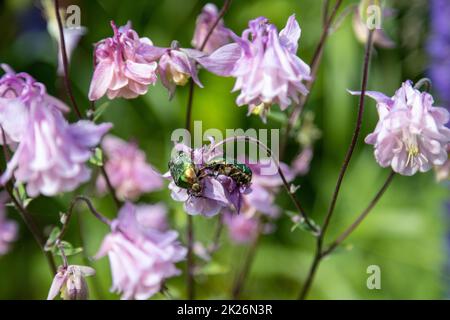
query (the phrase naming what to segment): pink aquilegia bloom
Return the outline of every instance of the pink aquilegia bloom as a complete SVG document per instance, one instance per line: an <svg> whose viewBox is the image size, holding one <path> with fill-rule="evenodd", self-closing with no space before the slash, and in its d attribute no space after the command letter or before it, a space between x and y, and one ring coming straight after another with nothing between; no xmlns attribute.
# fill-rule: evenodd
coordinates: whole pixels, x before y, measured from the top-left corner
<svg viewBox="0 0 450 320"><path fill-rule="evenodd" d="M243 195L251 192L251 187L244 185L240 185L230 177L222 174L217 174L214 172L210 172L206 165L209 162L219 157L221 153L216 149L212 149L213 144L196 149L192 153L192 149L184 145L179 144L174 147L178 152L174 157L176 160L183 156L190 160L191 152L193 157L194 171L203 177L198 178L199 188L199 192L177 186L174 181L174 177L171 176L171 172L166 173L164 176L172 180L169 185L172 198L176 201L184 202L185 211L189 214L194 215L200 214L208 217L216 215L223 209L229 209L235 212L239 213L242 205Z"/></svg>
<svg viewBox="0 0 450 320"><path fill-rule="evenodd" d="M237 215L233 214L225 214L223 219L225 224L227 227L229 236L232 241L238 244L245 244L251 242L258 234L259 230L259 221L258 217L253 216L249 216L245 214L241 214Z"/></svg>
<svg viewBox="0 0 450 320"><path fill-rule="evenodd" d="M106 255L109 257L113 281L112 291L122 294L122 299L147 299L161 290L165 279L181 274L174 264L185 258L186 250L177 241L178 234L174 231L163 231L146 227L139 223L136 207L130 203L126 203L121 209L117 219L111 223L111 232L104 239L96 258L100 258Z"/></svg>
<svg viewBox="0 0 450 320"><path fill-rule="evenodd" d="M105 93L109 99L122 97L128 99L135 98L146 93L149 85L154 85L157 79L156 73L157 63L153 57L148 51L152 44L151 40L147 38L139 38L138 34L132 29L130 21L127 25L117 28L114 22L110 22L114 31L114 36L103 40L96 44L95 49L95 61L96 65L89 91L89 99L92 101L100 99Z"/></svg>
<svg viewBox="0 0 450 320"><path fill-rule="evenodd" d="M367 91L366 95L376 100L379 120L374 132L368 135L365 139L366 143L374 145L375 149L375 157L378 163L383 167L391 166L395 172L408 176L413 175L417 172L426 172L434 166L443 165L448 158L447 147L450 142L450 129L445 127L450 118L449 113L446 109L433 106L433 99L431 95L413 88L411 81L406 81L396 92L394 96L390 98L379 92ZM358 92L350 92L354 94L361 94Z"/></svg>
<svg viewBox="0 0 450 320"><path fill-rule="evenodd" d="M199 63L212 72L222 76L231 76L237 78L233 91L241 90L236 102L238 106L249 105L249 113L259 114L264 122L272 104L278 104L283 111L293 102L299 102L299 96L308 94L308 90L302 82L311 80L309 66L296 55L301 30L293 14L288 20L284 29L279 33L273 24L268 23L268 19L260 17L249 22L249 28L244 31L241 39L232 33L233 40L237 43L225 45L208 56L199 58Z"/></svg>
<svg viewBox="0 0 450 320"><path fill-rule="evenodd" d="M98 144L103 136L113 125L105 124L96 125L89 121L79 121L73 124L69 124L64 117L62 111L67 111L68 107L58 100L48 95L44 85L35 81L32 77L25 73L16 74L10 69L6 67L7 73L0 80L0 91L4 98L0 99L0 122L5 132L6 140L15 151L0 179L0 183L4 184L14 176L17 182L26 184L26 189L29 196L34 197L40 194L52 196L58 193L71 191L90 178L90 171L85 164L92 155L92 148Z"/></svg>
<svg viewBox="0 0 450 320"><path fill-rule="evenodd" d="M161 82L169 91L169 100L173 97L177 86L185 86L190 78L200 87L204 88L198 77L198 72L196 64L198 59L203 56L205 56L205 54L197 50L192 49L180 48L178 41L173 41L170 48L165 48L153 46L148 52L156 59L159 59L158 66L158 72Z"/></svg>
<svg viewBox="0 0 450 320"><path fill-rule="evenodd" d="M47 94L44 85L38 82L28 74L24 72L16 73L7 64L0 64L1 68L6 72L0 79L0 125L3 129L7 144L11 147L15 148L22 139L29 122L29 113L30 105L34 102L56 108L63 112L69 111L69 108L61 101ZM3 144L3 136L0 131L0 144Z"/></svg>
<svg viewBox="0 0 450 320"><path fill-rule="evenodd" d="M307 146L299 153L293 161L292 164L292 168L296 175L301 175L301 176L305 175L309 172L310 168L310 164L314 154L313 149L311 146Z"/></svg>
<svg viewBox="0 0 450 320"><path fill-rule="evenodd" d="M17 237L18 230L18 226L16 222L12 220L8 220L6 216L6 203L8 196L4 193L0 193L0 256L6 254L10 249L11 243L15 241Z"/></svg>
<svg viewBox="0 0 450 320"><path fill-rule="evenodd" d="M203 43L218 17L218 10L216 6L211 3L207 3L203 8L201 14L197 17L196 26L193 38L191 44L195 49L200 50ZM224 25L223 19L222 18L215 27L208 40L203 50L201 50L209 54L220 47L230 42L230 34L228 29Z"/></svg>
<svg viewBox="0 0 450 320"><path fill-rule="evenodd" d="M48 294L47 300L52 300L60 293L62 298L65 300L88 300L88 287L86 282L85 277L95 275L95 271L93 268L86 266L70 265L65 267L64 266L60 266L56 275L55 276Z"/></svg>
<svg viewBox="0 0 450 320"><path fill-rule="evenodd" d="M135 143L128 143L114 136L108 135L104 139L102 143L102 147L106 155L107 160L105 164L105 169L108 174L111 184L115 188L117 195L120 199L126 199L133 200L137 198L143 193L150 192L162 188L163 184L162 176L149 164L146 161L146 156L144 152L139 149ZM103 194L107 189L106 183L103 176L99 176L97 183L97 189Z"/></svg>

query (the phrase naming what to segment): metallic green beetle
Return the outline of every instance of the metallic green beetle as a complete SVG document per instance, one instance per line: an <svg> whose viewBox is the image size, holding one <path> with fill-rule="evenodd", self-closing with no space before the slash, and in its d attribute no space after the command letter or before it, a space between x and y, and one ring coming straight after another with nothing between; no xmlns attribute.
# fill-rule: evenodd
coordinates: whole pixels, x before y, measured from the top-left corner
<svg viewBox="0 0 450 320"><path fill-rule="evenodd" d="M209 176L226 175L233 179L238 185L245 186L249 186L252 178L252 172L250 168L244 164L237 163L224 159L216 159L209 162L200 169L198 169L192 161L190 155L184 152L179 152L176 156L169 161L169 169L175 184L179 187L188 190L188 192L194 195L200 195L202 191L202 187L200 182L204 177Z"/></svg>

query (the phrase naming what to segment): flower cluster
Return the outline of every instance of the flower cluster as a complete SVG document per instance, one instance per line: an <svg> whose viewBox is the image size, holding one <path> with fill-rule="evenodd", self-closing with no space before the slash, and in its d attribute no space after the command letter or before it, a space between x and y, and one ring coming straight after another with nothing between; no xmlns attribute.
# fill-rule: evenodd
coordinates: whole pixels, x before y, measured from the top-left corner
<svg viewBox="0 0 450 320"><path fill-rule="evenodd" d="M143 193L150 192L159 189L163 186L163 180L161 176L151 165L146 162L146 156L144 152L138 149L136 143L128 143L114 136L108 135L102 140L102 148L106 154L107 160L105 164L105 168L111 183L115 190L118 198L123 199L133 200L137 198ZM107 189L106 183L103 176L99 176L97 180L97 189L103 194Z"/></svg>
<svg viewBox="0 0 450 320"><path fill-rule="evenodd" d="M144 223L140 223L142 211L130 203L126 203L121 209L117 219L111 223L111 232L105 237L96 257L98 259L108 254L111 267L113 282L112 291L122 293L122 299L147 299L162 289L163 282L168 278L178 275L180 271L175 267L175 263L184 259L187 251L177 243L178 234L174 231L162 231L156 228L148 227Z"/></svg>
<svg viewBox="0 0 450 320"><path fill-rule="evenodd" d="M450 119L449 113L446 109L433 106L433 99L431 95L425 92L421 92L413 87L411 81L406 81L396 92L394 96L390 98L379 92L367 91L366 95L376 100L378 113L380 118L374 132L368 135L365 139L366 143L374 145L375 149L375 157L378 163L383 167L391 166L395 172L409 176L419 171L424 172L429 170L435 165L442 165L448 159L447 148L450 141L450 129L444 126ZM354 94L361 94L358 92L350 92Z"/></svg>
<svg viewBox="0 0 450 320"><path fill-rule="evenodd" d="M95 46L95 55L96 65L89 91L89 100L97 100L106 94L109 99L121 97L131 99L147 93L149 85L154 85L159 74L162 84L169 90L171 97L177 85L184 85L190 77L201 87L202 86L197 76L196 57L203 55L202 53L193 49L181 49L175 40L170 48L155 47L149 38L139 38L137 32L132 29L129 21L127 25L118 28L112 21L111 23L114 33L113 37L102 40Z"/></svg>
<svg viewBox="0 0 450 320"><path fill-rule="evenodd" d="M44 85L35 81L31 76L25 73L15 73L9 66L3 65L6 74L0 78L0 125L3 129L6 142L15 150L14 154L7 165L7 169L0 178L0 182L5 185L13 176L17 182L26 184L27 193L33 197L41 194L51 196L61 192L71 191L90 179L90 171L85 164L92 155L92 148L98 144L103 136L112 126L111 124L96 125L89 121L79 121L73 124L69 124L62 114L69 109L64 103L47 94Z"/></svg>

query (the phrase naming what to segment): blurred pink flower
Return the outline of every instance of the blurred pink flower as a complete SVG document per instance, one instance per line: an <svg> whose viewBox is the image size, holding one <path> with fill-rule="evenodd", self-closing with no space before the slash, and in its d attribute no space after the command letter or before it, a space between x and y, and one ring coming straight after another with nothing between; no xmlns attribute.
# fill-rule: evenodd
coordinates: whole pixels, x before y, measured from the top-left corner
<svg viewBox="0 0 450 320"><path fill-rule="evenodd" d="M170 228L167 219L167 207L162 203L158 204L151 205L149 204L140 204L136 205L136 217L139 224L146 228L150 228L155 229L161 231L166 231Z"/></svg>
<svg viewBox="0 0 450 320"><path fill-rule="evenodd" d="M89 121L80 121L74 124L69 124L58 110L32 104L30 112L30 121L21 141L11 160L7 163L7 168L0 180L3 185L14 176L17 182L26 184L26 189L29 196L34 197L40 195L52 196L62 192L72 191L81 184L89 180L91 171L87 167L86 163L93 154L92 150L100 141L102 137L112 126L111 124L96 125Z"/></svg>
<svg viewBox="0 0 450 320"><path fill-rule="evenodd" d="M304 175L308 173L310 169L310 164L313 157L313 148L311 147L305 147L297 156L293 161L292 165L292 169L293 171L296 175Z"/></svg>
<svg viewBox="0 0 450 320"><path fill-rule="evenodd" d="M374 131L365 138L366 143L374 145L375 151L375 157L378 163L383 167L391 166L394 171L407 176L414 175L417 171L424 172L429 170L435 165L443 165L448 158L447 147L450 142L450 130L444 126L449 120L449 113L446 109L433 106L433 98L429 93L419 91L413 87L411 81L406 81L396 92L394 96L390 98L379 92L367 91L366 95L376 100L379 117L379 121ZM361 94L358 92L350 92L354 94Z"/></svg>
<svg viewBox="0 0 450 320"><path fill-rule="evenodd" d="M62 102L46 94L46 90L44 85L35 81L32 77L25 73L15 74L10 68L6 67L7 73L0 79L0 90L4 98L0 102L0 123L4 128L7 139L13 142L14 154L8 163L6 170L0 178L0 183L4 184L14 176L18 183L26 183L26 189L29 196L33 197L40 194L51 196L61 192L71 191L90 178L90 171L85 164L92 155L92 148L98 144L103 136L112 126L111 124L96 125L89 121L80 121L70 125L64 118L62 112L69 109Z"/></svg>
<svg viewBox="0 0 450 320"><path fill-rule="evenodd" d="M238 244L245 244L251 242L258 235L259 223L259 219L254 216L249 216L245 214L238 214L240 215L226 213L223 218L228 230L229 236L232 241Z"/></svg>
<svg viewBox="0 0 450 320"><path fill-rule="evenodd" d="M196 26L193 38L191 44L195 49L200 50L203 43L208 34L218 17L218 11L217 6L211 3L207 3L203 8L201 14L197 17ZM214 29L205 46L203 51L207 53L211 53L215 50L231 41L229 31L224 25L223 19L221 19Z"/></svg>
<svg viewBox="0 0 450 320"><path fill-rule="evenodd" d="M97 259L107 255L109 256L113 282L112 291L122 294L122 299L147 299L161 290L163 283L166 279L180 274L179 270L175 268L175 263L185 259L186 251L177 241L178 234L174 231L167 231L163 232L152 228L146 228L138 222L136 207L130 203L126 203L120 211L117 219L111 223L111 232L104 239L100 249L96 256Z"/></svg>
<svg viewBox="0 0 450 320"><path fill-rule="evenodd" d="M52 300L61 292L61 297L65 300L84 300L88 299L88 287L86 282L85 277L95 275L95 271L92 267L74 265L70 265L66 267L62 266L58 267L58 271L54 278L48 295L47 300Z"/></svg>
<svg viewBox="0 0 450 320"><path fill-rule="evenodd" d="M8 220L6 216L6 202L8 198L6 193L2 192L0 195L0 257L8 252L9 252L11 243L15 241L17 237L18 230L18 226L16 222L12 220Z"/></svg>
<svg viewBox="0 0 450 320"><path fill-rule="evenodd" d="M6 139L6 143L15 148L21 140L29 122L29 115L31 104L35 103L51 107L59 110L63 112L69 111L69 108L61 101L47 94L44 85L38 82L26 72L16 73L7 64L0 64L1 68L6 72L0 79L0 126L3 128ZM3 136L0 131L0 144L3 144Z"/></svg>
<svg viewBox="0 0 450 320"><path fill-rule="evenodd" d="M236 43L226 45L218 49L208 56L199 57L198 62L210 71L219 75L236 77L236 81L233 91L241 90L236 102L238 106L249 105L249 113L258 113L264 122L272 104L278 104L283 111L293 102L299 102L299 96L308 94L308 90L302 82L311 79L309 66L300 59L296 54L301 31L294 15L290 16L284 29L279 33L273 24L268 23L268 19L260 17L250 21L249 26L242 34L242 38L232 34L232 38Z"/></svg>
<svg viewBox="0 0 450 320"><path fill-rule="evenodd" d="M446 162L442 165L438 166L435 167L436 179L439 182L443 181L450 180L450 157L449 157ZM450 143L447 147L447 151L449 154L450 155Z"/></svg>
<svg viewBox="0 0 450 320"><path fill-rule="evenodd" d="M113 186L116 190L117 196L122 199L126 199L133 200L137 198L143 193L150 192L162 188L163 184L163 180L161 176L151 165L146 162L146 156L144 152L139 149L135 143L128 143L111 135L107 135L102 142L102 147L106 155L107 160L105 164L105 169ZM102 175L97 180L97 189L102 193L107 190L106 183Z"/></svg>
<svg viewBox="0 0 450 320"><path fill-rule="evenodd" d="M151 40L147 38L139 38L138 34L132 29L129 21L127 25L118 28L112 21L111 23L114 33L113 37L102 40L96 44L95 51L95 55L96 65L89 91L89 99L92 101L100 99L105 93L109 99L121 97L129 99L135 98L146 93L149 85L154 85L157 79L156 73L157 65L156 60L148 51L152 44Z"/></svg>

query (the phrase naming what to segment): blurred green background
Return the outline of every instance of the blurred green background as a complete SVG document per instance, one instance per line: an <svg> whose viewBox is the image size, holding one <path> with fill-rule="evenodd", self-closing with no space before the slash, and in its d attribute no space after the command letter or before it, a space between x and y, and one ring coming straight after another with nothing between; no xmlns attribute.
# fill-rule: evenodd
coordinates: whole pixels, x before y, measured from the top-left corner
<svg viewBox="0 0 450 320"><path fill-rule="evenodd" d="M411 177L396 177L391 187L369 217L345 244L345 248L323 262L313 285L309 298L326 299L445 299L450 280L445 268L448 256L446 238L448 219L444 205L449 190L435 182L432 172ZM315 144L315 153L310 173L296 181L302 186L297 195L316 221L321 222L328 205L340 167L352 134L357 108L357 98L347 94L346 89L359 89L364 47L355 38L350 17L347 17L340 28L329 38L315 86L306 109L314 112L317 126L322 130L322 138ZM121 25L131 19L134 29L142 36L150 37L157 46L169 46L174 39L189 48L197 15L207 1L184 0L78 1L65 1L81 7L81 23L89 29L72 56L71 77L78 103L84 109L88 107L87 94L92 73L92 43L111 35L110 19ZM114 122L113 133L127 140L136 139L150 161L161 173L166 171L171 148L171 131L184 125L187 87L178 88L173 100L169 102L166 90L159 83L144 96L134 100L114 100L100 120ZM56 74L57 46L47 32L37 1L25 0L0 1L0 62L8 64L18 71L26 71L45 84L50 93L66 99L61 80ZM313 236L301 230L291 231L292 221L285 215L279 219L275 233L262 237L242 298L289 299L297 297L311 261L314 245ZM403 80L410 79L416 81L425 75L428 61L425 48L428 26L428 0L406 1L385 1L386 5L397 10L395 18L385 20L386 31L398 45L393 50L375 49L368 88L392 95ZM46 299L51 280L45 260L14 209L10 208L7 215L20 222L20 236L9 254L0 257L0 299ZM322 0L249 0L234 2L225 17L225 24L240 35L250 19L264 14L281 30L290 14L295 13L302 29L298 55L309 62L322 30L321 18ZM364 144L361 139L350 166L327 238L331 240L359 214L382 184L389 172L375 164L372 147ZM221 78L201 70L200 79L206 87L195 92L193 120L203 120L203 129L265 127L256 116L246 117L246 108L235 107L236 94L231 94L233 79ZM197 279L198 298L229 298L232 280L248 248L234 245L228 241L227 234L223 234L221 249ZM39 197L29 205L41 227L47 230L58 223L58 213L67 209L70 199L76 194L96 195L91 182L73 193L53 198ZM140 198L140 202L165 202L169 208L172 226L179 231L184 244L186 216L181 204L172 201L167 188ZM80 208L88 255L92 256L108 230ZM91 288L97 285L101 294L91 290L92 298L118 298L108 292L111 282L108 262L106 258L94 263L98 276L88 280ZM218 218L194 217L196 236L205 243L211 240ZM368 265L378 265L381 269L382 290L369 290L366 286ZM362 137L373 131L377 118L374 101L367 100ZM185 298L185 274L169 281L167 285L173 297ZM116 211L110 197L95 199L95 206L108 217L115 217ZM67 238L76 245L80 245L75 218ZM285 210L294 210L286 195L280 194L277 201ZM290 159L299 151L295 144L289 144ZM82 264L81 255L70 258L72 263ZM281 124L269 120L267 127L278 128ZM344 0L344 7L356 2ZM212 1L221 7L222 1ZM155 299L165 298L156 294Z"/></svg>

